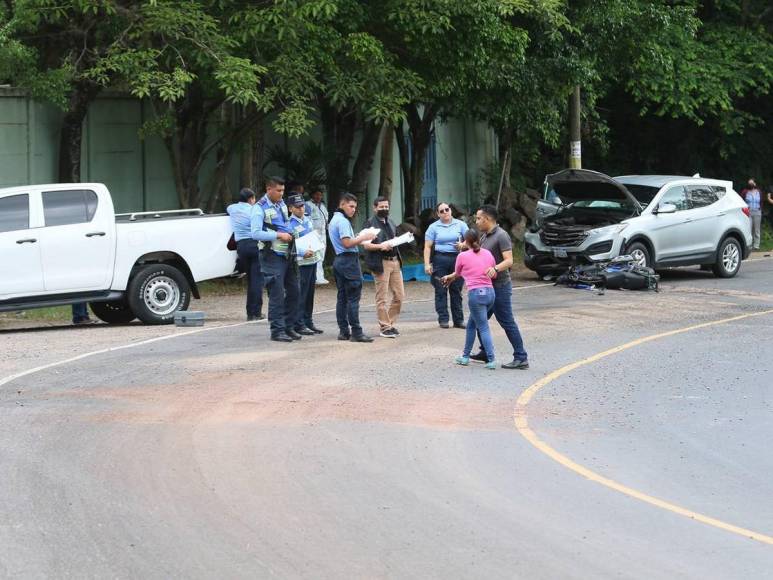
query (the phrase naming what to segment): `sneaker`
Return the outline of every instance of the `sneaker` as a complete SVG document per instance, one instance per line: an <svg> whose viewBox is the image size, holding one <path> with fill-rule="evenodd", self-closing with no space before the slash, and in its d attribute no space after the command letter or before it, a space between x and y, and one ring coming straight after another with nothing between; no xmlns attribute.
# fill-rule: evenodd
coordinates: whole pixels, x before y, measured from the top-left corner
<svg viewBox="0 0 773 580"><path fill-rule="evenodd" d="M503 364L501 368L510 369L514 369L525 370L529 368L529 363L527 359L514 359L511 362Z"/></svg>
<svg viewBox="0 0 773 580"><path fill-rule="evenodd" d="M439 324L440 328L447 329L450 327L450 326L448 322L440 322Z"/></svg>
<svg viewBox="0 0 773 580"><path fill-rule="evenodd" d="M392 327L392 331L394 332L396 336L400 336L400 332L399 331L396 327Z"/></svg>
<svg viewBox="0 0 773 580"><path fill-rule="evenodd" d="M487 369L492 370L496 370L497 366L496 361L493 360L491 361L486 362L485 367Z"/></svg>
<svg viewBox="0 0 773 580"><path fill-rule="evenodd" d="M455 359L455 363L462 366L466 366L469 365L470 361L470 357L465 356L461 355L463 356L457 356Z"/></svg>
<svg viewBox="0 0 773 580"><path fill-rule="evenodd" d="M479 353L474 354L469 357L472 360L480 362L487 362L488 360L486 353L482 351L477 352Z"/></svg>
<svg viewBox="0 0 773 580"><path fill-rule="evenodd" d="M399 335L396 333L395 329L391 328L380 331L380 336L386 338L395 338Z"/></svg>
<svg viewBox="0 0 773 580"><path fill-rule="evenodd" d="M325 285L329 284L329 281L323 278L315 281L315 285Z"/></svg>

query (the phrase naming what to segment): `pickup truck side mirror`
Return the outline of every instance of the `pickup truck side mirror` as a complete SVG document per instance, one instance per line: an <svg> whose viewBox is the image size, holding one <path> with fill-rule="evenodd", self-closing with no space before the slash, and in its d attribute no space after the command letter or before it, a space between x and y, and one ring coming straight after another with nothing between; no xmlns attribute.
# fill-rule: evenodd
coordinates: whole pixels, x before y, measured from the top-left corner
<svg viewBox="0 0 773 580"><path fill-rule="evenodd" d="M664 204L659 204L653 213L658 214L666 214L675 213L677 209L675 205L670 203L662 203Z"/></svg>

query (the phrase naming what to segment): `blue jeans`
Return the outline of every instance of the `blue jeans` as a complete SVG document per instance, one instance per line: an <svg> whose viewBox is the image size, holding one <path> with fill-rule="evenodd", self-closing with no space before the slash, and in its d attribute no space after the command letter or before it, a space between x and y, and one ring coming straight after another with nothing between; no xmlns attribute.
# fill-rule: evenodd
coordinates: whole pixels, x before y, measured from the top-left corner
<svg viewBox="0 0 773 580"><path fill-rule="evenodd" d="M448 297L450 293L451 317L454 324L461 325L464 321L464 316L462 302L462 291L464 280L459 278L446 287L440 283L440 277L453 273L455 268L456 254L434 252L432 260L433 273L431 281L435 291L435 307L439 323L449 323Z"/></svg>
<svg viewBox="0 0 773 580"><path fill-rule="evenodd" d="M487 355L488 361L494 361L494 353L493 340L488 321L489 316L495 302L495 294L493 288L487 287L473 289L468 291L468 297L469 317L466 329L466 336L463 356L469 357L475 341L476 331L480 334L480 339Z"/></svg>
<svg viewBox="0 0 773 580"><path fill-rule="evenodd" d="M304 327L310 327L314 325L312 316L314 303L316 274L317 264L299 266L299 283L300 287L299 302L296 314L294 328L298 330Z"/></svg>
<svg viewBox="0 0 773 580"><path fill-rule="evenodd" d="M359 319L359 306L362 290L362 276L357 253L348 252L337 256L332 264L338 291L337 295L336 316L340 332L343 336L361 336L363 332Z"/></svg>
<svg viewBox="0 0 773 580"><path fill-rule="evenodd" d="M524 348L523 341L519 328L514 318L512 306L512 294L513 292L510 280L500 285L494 285L494 289L495 297L493 310L488 312L488 319L493 314L499 324L503 329L513 348L513 359L528 360L528 355ZM481 351L486 353L485 343L482 343Z"/></svg>
<svg viewBox="0 0 773 580"><path fill-rule="evenodd" d="M272 250L268 249L263 251L262 255L264 280L269 294L269 304L268 313L271 335L274 336L288 329L293 330L296 312L298 306L299 292L296 264L288 257L283 257L277 254Z"/></svg>
<svg viewBox="0 0 773 580"><path fill-rule="evenodd" d="M256 241L251 239L237 241L237 254L243 268L247 275L248 288L247 293L246 311L248 316L257 316L262 310L263 275L261 270L260 255Z"/></svg>

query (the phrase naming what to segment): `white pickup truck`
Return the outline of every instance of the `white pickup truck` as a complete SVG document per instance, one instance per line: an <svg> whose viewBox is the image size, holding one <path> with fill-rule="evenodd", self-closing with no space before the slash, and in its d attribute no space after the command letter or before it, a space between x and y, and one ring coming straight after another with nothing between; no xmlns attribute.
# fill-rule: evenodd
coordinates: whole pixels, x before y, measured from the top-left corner
<svg viewBox="0 0 773 580"><path fill-rule="evenodd" d="M199 299L197 282L229 275L234 271L236 253L226 249L232 228L227 215L203 215L200 209L115 215L110 193L104 185L91 183L69 183L0 189L0 312L87 302L96 316L107 323L127 323L137 318L148 324L172 323L175 311L188 309L191 294Z"/></svg>

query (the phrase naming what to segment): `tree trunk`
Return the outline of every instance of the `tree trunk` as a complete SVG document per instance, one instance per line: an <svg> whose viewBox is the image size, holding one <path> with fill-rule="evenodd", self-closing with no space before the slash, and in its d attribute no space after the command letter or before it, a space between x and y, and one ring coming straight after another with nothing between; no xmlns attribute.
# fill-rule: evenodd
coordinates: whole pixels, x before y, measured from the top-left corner
<svg viewBox="0 0 773 580"><path fill-rule="evenodd" d="M514 135L514 129L505 129L497 131L498 139L498 149L499 167L503 177L503 189L511 189L512 150Z"/></svg>
<svg viewBox="0 0 773 580"><path fill-rule="evenodd" d="M393 153L395 134L393 127L387 127L383 137L380 164L379 190L378 195L391 200L393 179L392 181L393 167Z"/></svg>
<svg viewBox="0 0 773 580"><path fill-rule="evenodd" d="M240 152L240 188L249 188L256 191L256 170L254 162L256 138L255 140L254 130L248 133L245 137ZM243 110L240 116L242 121L246 121L246 110Z"/></svg>
<svg viewBox="0 0 773 580"><path fill-rule="evenodd" d="M424 173L427 150L431 140L431 132L436 115L436 111L433 105L426 105L421 116L417 104L410 104L407 109L407 118L411 142L410 155L408 153L402 128L395 132L398 139L404 143L397 143L400 152L404 184L405 212L405 221L411 218L418 219L419 213L421 194L424 182Z"/></svg>
<svg viewBox="0 0 773 580"><path fill-rule="evenodd" d="M341 193L345 191L350 182L349 175L349 166L356 125L356 112L350 108L338 110L322 99L320 104L323 138L323 146L328 194L328 207L332 210L338 207L338 203Z"/></svg>
<svg viewBox="0 0 773 580"><path fill-rule="evenodd" d="M74 86L69 98L68 108L62 120L60 131L60 137L58 157L58 181L64 183L76 183L81 181L81 153L83 129L83 123L88 112L90 104L94 101L100 90L99 86L86 81L81 81Z"/></svg>
<svg viewBox="0 0 773 580"><path fill-rule="evenodd" d="M364 122L362 137L357 156L353 167L350 191L357 196L359 205L366 203L366 191L373 165L375 154L383 126L383 123Z"/></svg>
<svg viewBox="0 0 773 580"><path fill-rule="evenodd" d="M259 197L265 190L264 177L265 151L264 116L260 116L256 123L252 133L253 147L252 151L253 155L253 163L255 174L254 190Z"/></svg>

